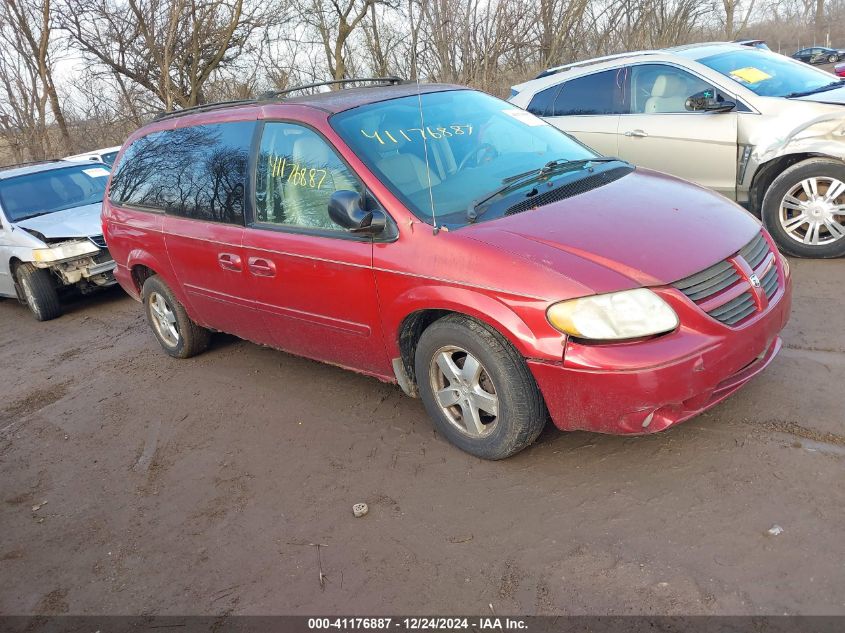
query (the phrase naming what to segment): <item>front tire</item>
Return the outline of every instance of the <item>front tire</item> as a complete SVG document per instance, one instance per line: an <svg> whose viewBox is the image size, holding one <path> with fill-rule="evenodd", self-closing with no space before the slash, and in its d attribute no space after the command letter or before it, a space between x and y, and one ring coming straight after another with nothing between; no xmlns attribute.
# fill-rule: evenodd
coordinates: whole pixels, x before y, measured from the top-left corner
<svg viewBox="0 0 845 633"><path fill-rule="evenodd" d="M54 280L48 270L39 268L29 263L22 263L16 268L15 275L23 300L37 321L47 321L61 316L62 310Z"/></svg>
<svg viewBox="0 0 845 633"><path fill-rule="evenodd" d="M156 275L145 279L141 293L147 320L155 336L166 353L176 358L185 359L196 355L206 350L210 341L210 332L193 322L188 315L184 307L176 298L172 290Z"/></svg>
<svg viewBox="0 0 845 633"><path fill-rule="evenodd" d="M523 358L499 333L468 317L453 315L436 321L423 332L415 351L415 371L421 398L438 431L460 449L483 459L497 460L511 456L533 443L546 424L547 414L541 394Z"/></svg>
<svg viewBox="0 0 845 633"><path fill-rule="evenodd" d="M830 159L812 158L795 164L788 168L773 181L765 195L762 207L762 218L765 225L783 252L793 256L812 258L833 258L845 255L845 163Z"/></svg>
<svg viewBox="0 0 845 633"><path fill-rule="evenodd" d="M836 63L838 60L839 59L837 55L830 55L828 58L828 62L831 63Z"/></svg>

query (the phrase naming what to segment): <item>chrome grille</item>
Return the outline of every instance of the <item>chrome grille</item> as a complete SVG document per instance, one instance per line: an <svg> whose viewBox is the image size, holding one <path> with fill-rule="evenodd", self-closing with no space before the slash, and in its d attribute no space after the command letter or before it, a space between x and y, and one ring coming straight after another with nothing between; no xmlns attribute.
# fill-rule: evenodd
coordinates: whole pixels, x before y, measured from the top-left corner
<svg viewBox="0 0 845 633"><path fill-rule="evenodd" d="M692 300L696 302L702 301L737 282L741 279L735 267L729 261L722 261L698 273L675 283L674 286L680 290Z"/></svg>
<svg viewBox="0 0 845 633"><path fill-rule="evenodd" d="M744 293L722 305L708 312L709 315L723 323L732 326L748 316L756 310L756 306L753 296L750 291Z"/></svg>
<svg viewBox="0 0 845 633"><path fill-rule="evenodd" d="M752 269L756 269L765 258L769 251L768 244L761 233L739 251L739 255L744 258Z"/></svg>
<svg viewBox="0 0 845 633"><path fill-rule="evenodd" d="M768 272L764 276L761 280L761 285L768 299L771 300L778 288L778 279L776 267L772 266Z"/></svg>
<svg viewBox="0 0 845 633"><path fill-rule="evenodd" d="M739 270L745 267L733 262L741 258L759 278L759 284L768 301L775 296L779 287L779 280L776 263L772 263L766 271L764 267L767 257L772 251L762 231L733 256L673 284L675 288L681 291L691 300L706 309L708 315L726 325L731 326L737 325L757 311L758 302L756 300L754 283ZM747 289L737 295L740 284L744 284ZM726 296L723 301L719 302L720 295Z"/></svg>
<svg viewBox="0 0 845 633"><path fill-rule="evenodd" d="M89 239L95 246L102 249L106 248L106 243L103 235L99 235L95 236L90 236Z"/></svg>

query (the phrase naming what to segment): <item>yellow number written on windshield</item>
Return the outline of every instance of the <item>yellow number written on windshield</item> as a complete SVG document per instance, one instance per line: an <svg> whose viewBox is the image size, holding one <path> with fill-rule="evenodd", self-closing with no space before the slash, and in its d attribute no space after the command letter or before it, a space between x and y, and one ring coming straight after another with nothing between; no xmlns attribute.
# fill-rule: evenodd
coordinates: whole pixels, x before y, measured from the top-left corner
<svg viewBox="0 0 845 633"><path fill-rule="evenodd" d="M456 124L447 126L427 126L424 128L407 128L395 130L376 130L370 133L362 129L360 131L365 138L376 140L380 144L400 143L402 139L409 142L420 140L441 139L456 136L472 135L473 127L471 124Z"/></svg>

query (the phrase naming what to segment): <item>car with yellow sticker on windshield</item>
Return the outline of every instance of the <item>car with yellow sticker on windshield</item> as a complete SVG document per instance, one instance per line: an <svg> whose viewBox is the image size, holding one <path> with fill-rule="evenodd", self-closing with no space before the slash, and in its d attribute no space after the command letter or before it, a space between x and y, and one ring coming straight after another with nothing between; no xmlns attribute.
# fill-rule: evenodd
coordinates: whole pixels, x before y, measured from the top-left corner
<svg viewBox="0 0 845 633"><path fill-rule="evenodd" d="M513 87L510 101L572 135L606 156L617 156L632 163L671 174L716 191L736 201L761 218L783 252L797 256L826 258L845 256L845 79L770 51L734 43L706 43L661 50L626 53L549 68L534 79Z"/></svg>

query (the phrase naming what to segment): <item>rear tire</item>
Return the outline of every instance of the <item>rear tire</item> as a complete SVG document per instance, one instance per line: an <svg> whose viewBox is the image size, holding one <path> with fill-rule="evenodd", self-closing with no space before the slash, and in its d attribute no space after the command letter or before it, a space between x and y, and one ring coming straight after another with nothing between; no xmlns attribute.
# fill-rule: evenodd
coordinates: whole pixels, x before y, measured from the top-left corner
<svg viewBox="0 0 845 633"><path fill-rule="evenodd" d="M483 459L496 460L511 456L533 443L546 424L547 414L541 394L523 358L501 335L485 325L462 315L451 315L436 321L422 333L415 352L415 372L421 398L438 431L460 449Z"/></svg>
<svg viewBox="0 0 845 633"><path fill-rule="evenodd" d="M37 321L51 320L61 316L62 310L54 280L48 270L39 268L29 263L18 264L15 275L23 300Z"/></svg>
<svg viewBox="0 0 845 633"><path fill-rule="evenodd" d="M765 194L762 206L762 221L784 254L809 258L833 258L845 255L845 211L839 212L838 208L845 203L845 163L826 158L812 158L795 164L783 171L771 184Z"/></svg>
<svg viewBox="0 0 845 633"><path fill-rule="evenodd" d="M206 350L210 341L210 332L191 320L184 307L176 298L172 290L155 274L145 280L141 293L146 316L151 329L165 352L171 356L182 359L194 356Z"/></svg>

